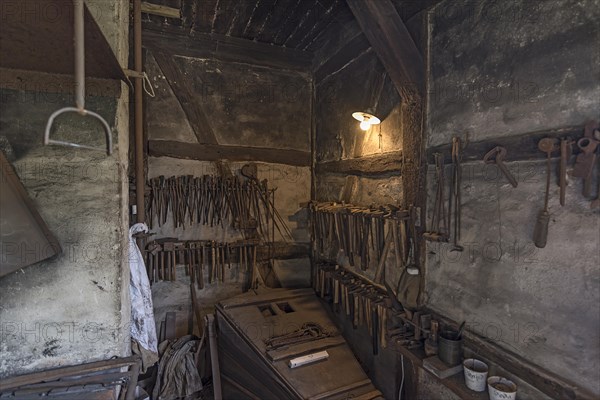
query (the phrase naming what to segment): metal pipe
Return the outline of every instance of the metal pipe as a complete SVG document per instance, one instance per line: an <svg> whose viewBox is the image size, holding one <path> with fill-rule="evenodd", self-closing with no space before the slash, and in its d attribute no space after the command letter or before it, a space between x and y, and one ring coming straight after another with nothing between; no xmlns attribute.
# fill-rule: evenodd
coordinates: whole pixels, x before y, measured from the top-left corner
<svg viewBox="0 0 600 400"><path fill-rule="evenodd" d="M135 128L135 169L136 191L136 217L138 223L145 222L145 182L143 138L143 78L135 77L135 82L134 86L135 96L134 124ZM134 10L134 69L139 74L143 74L142 57L142 25L141 20L142 16L141 5L141 0L133 0Z"/></svg>
<svg viewBox="0 0 600 400"><path fill-rule="evenodd" d="M75 102L80 113L84 114L85 104L85 44L84 21L84 0L76 0L74 3L74 37L75 57L74 68L76 85L75 86Z"/></svg>

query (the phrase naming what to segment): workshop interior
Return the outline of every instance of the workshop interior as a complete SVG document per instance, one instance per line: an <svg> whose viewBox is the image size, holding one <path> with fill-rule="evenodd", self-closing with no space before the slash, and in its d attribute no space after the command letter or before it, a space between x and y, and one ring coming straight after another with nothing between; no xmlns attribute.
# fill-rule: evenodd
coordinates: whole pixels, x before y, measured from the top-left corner
<svg viewBox="0 0 600 400"><path fill-rule="evenodd" d="M0 0L0 395L1 399L186 400L378 399L395 400L594 400L600 393L600 0L21 0Z"/></svg>

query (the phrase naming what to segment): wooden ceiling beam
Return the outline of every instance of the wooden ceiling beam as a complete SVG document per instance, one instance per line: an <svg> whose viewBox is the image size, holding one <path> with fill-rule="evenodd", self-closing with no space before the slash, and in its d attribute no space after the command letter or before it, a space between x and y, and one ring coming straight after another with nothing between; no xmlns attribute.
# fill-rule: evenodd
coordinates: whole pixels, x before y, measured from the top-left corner
<svg viewBox="0 0 600 400"><path fill-rule="evenodd" d="M385 67L399 93L403 93L409 90L413 93L422 95L424 91L425 73L423 58L420 52L396 9L390 0L347 0L347 3L372 47Z"/></svg>
<svg viewBox="0 0 600 400"><path fill-rule="evenodd" d="M143 24L143 46L152 51L161 51L166 53L198 58L218 59L223 61L242 62L258 65L292 70L309 71L312 65L312 53L293 49L285 48L234 37L216 34L208 34L196 32L188 32L178 28L157 27L153 24Z"/></svg>

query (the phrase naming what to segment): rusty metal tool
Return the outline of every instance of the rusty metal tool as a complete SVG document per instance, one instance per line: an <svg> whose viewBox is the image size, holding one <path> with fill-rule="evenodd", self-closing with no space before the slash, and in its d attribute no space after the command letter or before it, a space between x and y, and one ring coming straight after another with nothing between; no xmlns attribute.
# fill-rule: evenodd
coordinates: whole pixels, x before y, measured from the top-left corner
<svg viewBox="0 0 600 400"><path fill-rule="evenodd" d="M577 141L577 146L582 152L577 156L575 166L571 172L571 176L576 177L583 178L583 193L584 197L589 198L591 195L592 177L596 159L596 151L600 142L600 135L595 135L599 128L598 121L592 120L585 125L584 136Z"/></svg>
<svg viewBox="0 0 600 400"><path fill-rule="evenodd" d="M445 177L444 172L444 158L442 154L437 153L433 156L435 157L437 188L431 222L431 229L423 234L423 238L430 241L441 242L448 242L448 232L449 228L447 224L444 196Z"/></svg>
<svg viewBox="0 0 600 400"><path fill-rule="evenodd" d="M551 170L551 154L557 149L556 139L552 138L542 138L538 144L539 149L547 154L546 179L546 183L544 207L538 215L534 231L533 238L535 246L539 248L543 248L546 246L548 233L548 228L550 216L548 209L549 194Z"/></svg>
<svg viewBox="0 0 600 400"><path fill-rule="evenodd" d="M518 185L517 181L508 169L504 163L505 155L506 157L507 151L505 147L497 146L488 152L484 157L483 161L487 164L496 164L499 169L509 182L515 189Z"/></svg>
<svg viewBox="0 0 600 400"><path fill-rule="evenodd" d="M453 245L451 251L462 251L465 249L457 243L460 239L461 223L461 206L462 202L461 195L462 173L461 160L461 143L459 137L453 137L452 144L452 181L450 187L450 191L448 213L448 224L449 230L451 225L450 220L453 213L453 222L452 226L453 232Z"/></svg>
<svg viewBox="0 0 600 400"><path fill-rule="evenodd" d="M560 197L560 205L563 206L565 205L566 192L567 180L567 164L570 157L571 151L571 141L567 138L562 138L560 144L560 166L559 175Z"/></svg>

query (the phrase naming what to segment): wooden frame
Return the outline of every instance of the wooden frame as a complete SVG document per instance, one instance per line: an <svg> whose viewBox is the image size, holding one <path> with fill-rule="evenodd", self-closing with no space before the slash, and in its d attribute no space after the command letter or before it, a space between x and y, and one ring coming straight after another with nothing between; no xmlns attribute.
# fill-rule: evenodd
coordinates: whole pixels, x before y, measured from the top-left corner
<svg viewBox="0 0 600 400"><path fill-rule="evenodd" d="M0 175L1 179L0 206L0 277L4 276L24 267L54 256L62 252L60 244L37 211L25 188L18 177L15 170L6 158L4 153L0 150ZM34 251L27 251L27 256L23 257L23 245L29 245L34 242ZM7 254L14 251L18 250L13 254Z"/></svg>

